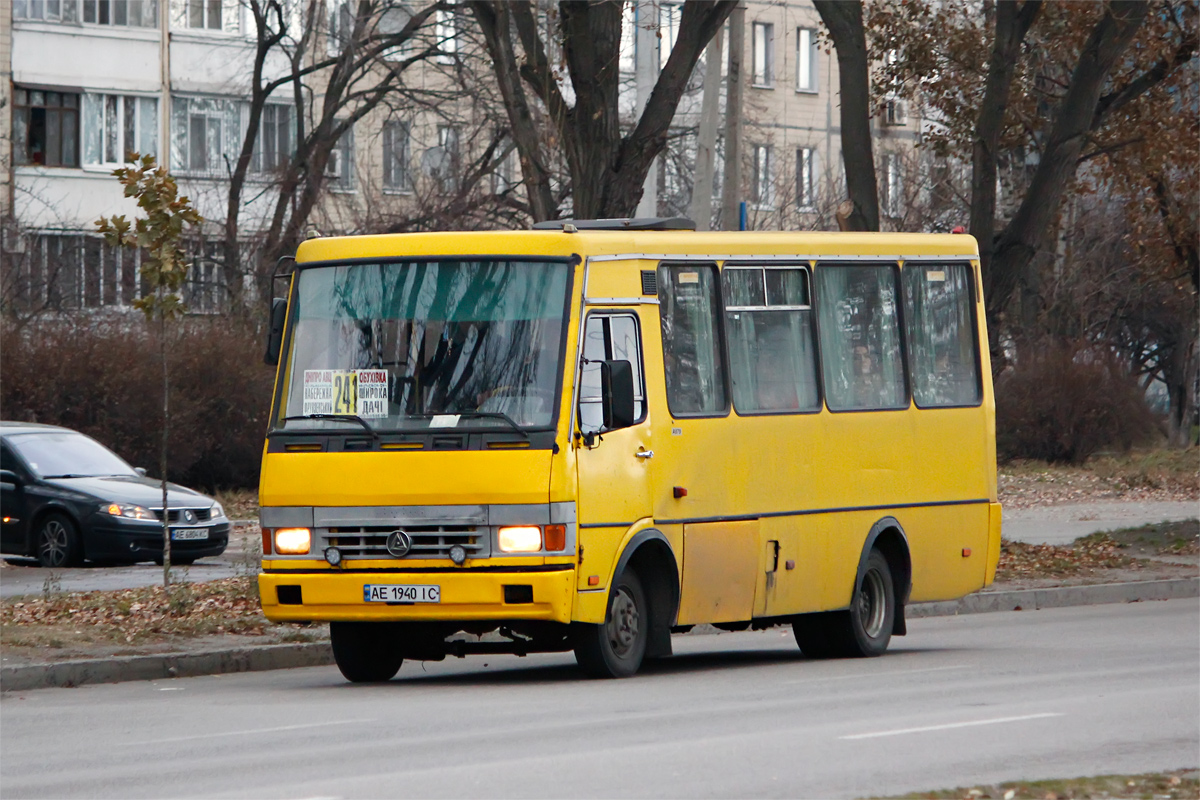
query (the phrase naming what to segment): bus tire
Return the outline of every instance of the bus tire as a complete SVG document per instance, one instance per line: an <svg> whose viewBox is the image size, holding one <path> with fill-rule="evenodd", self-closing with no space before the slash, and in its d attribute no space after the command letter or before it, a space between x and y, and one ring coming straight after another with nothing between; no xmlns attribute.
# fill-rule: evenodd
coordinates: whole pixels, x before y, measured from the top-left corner
<svg viewBox="0 0 1200 800"><path fill-rule="evenodd" d="M649 635L650 615L645 593L636 572L627 568L615 580L611 593L605 622L601 624L576 623L574 631L574 651L578 664L588 676L598 678L624 678L636 674L644 658Z"/></svg>
<svg viewBox="0 0 1200 800"><path fill-rule="evenodd" d="M808 658L817 659L829 658L839 655L843 649L836 631L847 624L838 618L848 613L843 611L804 614L794 617L792 623L794 637L802 653Z"/></svg>
<svg viewBox="0 0 1200 800"><path fill-rule="evenodd" d="M888 561L880 550L872 549L852 597L850 608L845 617L846 624L842 632L844 654L851 657L872 657L882 655L887 649L894 627L896 608L896 597L893 579Z"/></svg>
<svg viewBox="0 0 1200 800"><path fill-rule="evenodd" d="M336 664L343 675L350 683L388 682L398 672L403 660L400 650L390 633L390 626L372 623L332 621L330 625L331 644Z"/></svg>

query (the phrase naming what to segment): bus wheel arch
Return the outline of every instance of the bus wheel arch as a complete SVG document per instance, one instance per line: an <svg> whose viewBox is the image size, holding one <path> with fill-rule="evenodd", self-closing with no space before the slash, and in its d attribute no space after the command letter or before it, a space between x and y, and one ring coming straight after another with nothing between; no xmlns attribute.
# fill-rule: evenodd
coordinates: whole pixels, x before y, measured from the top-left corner
<svg viewBox="0 0 1200 800"><path fill-rule="evenodd" d="M873 525L864 543L857 570L855 587L860 585L866 572L868 560L873 549L878 549L887 561L893 582L895 615L892 630L892 635L906 635L906 627L904 609L911 593L912 577L911 555L906 534L898 521L893 517L888 516L881 519Z"/></svg>
<svg viewBox="0 0 1200 800"><path fill-rule="evenodd" d="M671 654L670 632L677 615L680 586L675 557L669 543L660 531L649 529L634 534L624 547L614 569L607 600L605 621L600 624L574 623L575 657L584 671L595 677L628 677L636 672L645 658L665 657ZM636 606L637 626L642 634L634 658L622 657L617 646L621 637L616 635L615 614L630 614L632 606Z"/></svg>

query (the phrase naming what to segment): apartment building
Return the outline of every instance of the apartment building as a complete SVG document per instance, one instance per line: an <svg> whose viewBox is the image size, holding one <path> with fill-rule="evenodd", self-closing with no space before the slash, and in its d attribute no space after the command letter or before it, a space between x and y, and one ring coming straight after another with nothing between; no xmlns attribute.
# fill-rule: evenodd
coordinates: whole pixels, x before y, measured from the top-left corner
<svg viewBox="0 0 1200 800"><path fill-rule="evenodd" d="M139 295L138 254L109 248L93 234L98 217L137 212L111 174L130 151L155 154L172 172L207 221L194 245L195 258L186 299L192 311L219 311L229 293L230 269L220 263L220 242L228 206L228 175L244 140L255 39L254 19L239 0L0 0L0 93L0 212L5 308L124 308ZM463 9L436 14L422 42L435 41L441 55L414 67L405 85L436 100L388 102L357 122L338 142L326 168L323 194L308 223L324 233L403 229L416 217L426 225L455 224L459 207L450 202L470 174L479 185L480 203L516 190L521 174L514 153L502 142L503 117L491 88L462 84L462 62L484 58L470 43L471 15ZM746 0L742 104L742 188L750 228L831 228L833 208L842 197L836 61L821 42L819 19L809 0ZM298 108L285 92L276 92L265 106L239 218L248 239L270 223L278 195L274 178L294 149ZM687 214L696 164L698 119L704 107L702 65L679 109L671 142L655 176L658 214ZM678 26L679 4L640 2L628 6L622 106L634 115L638 53L635 26L652 29L653 60L664 63ZM896 216L903 195L901 156L916 139L919 128L898 100L877 119L881 201L885 214ZM354 6L331 2L320 22L321 54L335 52ZM276 51L266 65L267 76L284 75L290 64ZM383 61L408 58L411 48L383 54ZM383 24L401 25L408 19L400 8ZM729 117L724 86L717 101L722 119ZM487 79L486 62L466 72ZM488 164L478 160L488 146L493 154ZM717 165L716 198L723 170Z"/></svg>

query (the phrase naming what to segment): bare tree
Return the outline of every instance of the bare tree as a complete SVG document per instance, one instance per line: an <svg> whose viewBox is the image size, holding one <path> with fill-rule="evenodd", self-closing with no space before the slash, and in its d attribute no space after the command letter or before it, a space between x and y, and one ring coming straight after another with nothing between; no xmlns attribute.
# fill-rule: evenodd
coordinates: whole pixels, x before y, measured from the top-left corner
<svg viewBox="0 0 1200 800"><path fill-rule="evenodd" d="M619 60L623 4L618 0L562 0L551 18L550 43L557 49L566 68L563 76L539 28L537 7L529 2L510 3L503 0L471 0L470 7L478 22L495 69L525 177L526 189L535 219L549 219L558 216L552 193L550 159L542 144L551 138L569 168L573 214L578 218L627 217L635 213L649 169L664 148L675 111L704 48L736 5L736 0L686 0L682 6L678 36L646 106L631 130L622 131L618 103L620 81ZM553 131L553 138L541 135L543 125Z"/></svg>

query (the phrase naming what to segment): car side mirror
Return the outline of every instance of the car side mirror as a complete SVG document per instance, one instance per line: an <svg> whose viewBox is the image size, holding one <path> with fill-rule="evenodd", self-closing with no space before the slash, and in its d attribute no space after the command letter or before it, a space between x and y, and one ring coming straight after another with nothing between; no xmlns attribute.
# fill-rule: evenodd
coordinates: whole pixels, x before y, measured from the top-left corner
<svg viewBox="0 0 1200 800"><path fill-rule="evenodd" d="M14 472L10 470L0 470L0 484L4 488L9 489L13 489L20 485L21 483L19 476Z"/></svg>
<svg viewBox="0 0 1200 800"><path fill-rule="evenodd" d="M273 298L270 316L270 327L268 335L266 351L264 358L264 363L274 366L278 365L282 346L283 334L286 319L287 301L282 298Z"/></svg>
<svg viewBox="0 0 1200 800"><path fill-rule="evenodd" d="M141 477L146 477L147 473L147 469L140 467L136 467L135 472Z"/></svg>
<svg viewBox="0 0 1200 800"><path fill-rule="evenodd" d="M613 430L632 426L635 421L634 383L631 363L626 360L607 360L601 362L601 395L604 429Z"/></svg>

